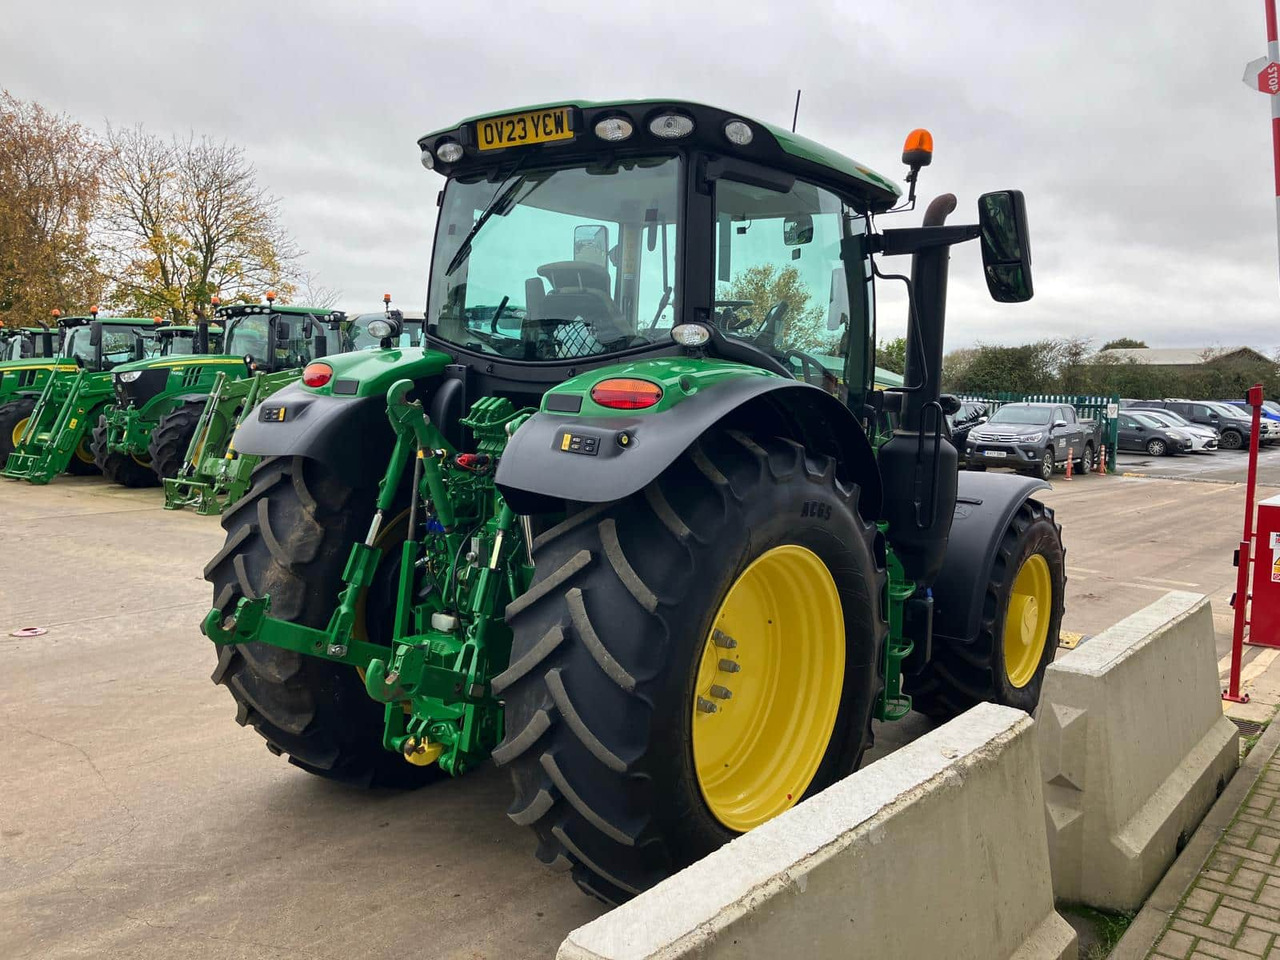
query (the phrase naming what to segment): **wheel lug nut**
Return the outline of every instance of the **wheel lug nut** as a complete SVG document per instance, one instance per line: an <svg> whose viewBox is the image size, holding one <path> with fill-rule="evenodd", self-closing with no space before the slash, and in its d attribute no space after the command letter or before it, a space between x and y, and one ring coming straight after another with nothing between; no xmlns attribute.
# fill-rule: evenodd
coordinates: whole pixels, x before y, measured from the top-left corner
<svg viewBox="0 0 1280 960"><path fill-rule="evenodd" d="M740 666L737 662L727 659L720 659L718 666L721 671L729 673L735 673L740 671Z"/></svg>
<svg viewBox="0 0 1280 960"><path fill-rule="evenodd" d="M711 695L717 699L726 700L732 697L732 691L724 686L718 685L712 685L710 691Z"/></svg>
<svg viewBox="0 0 1280 960"><path fill-rule="evenodd" d="M730 649L738 647L736 641L719 629L715 629L712 638L714 645L721 648Z"/></svg>
<svg viewBox="0 0 1280 960"><path fill-rule="evenodd" d="M697 699L697 707L698 711L709 714L714 713L718 711L718 705L700 696Z"/></svg>

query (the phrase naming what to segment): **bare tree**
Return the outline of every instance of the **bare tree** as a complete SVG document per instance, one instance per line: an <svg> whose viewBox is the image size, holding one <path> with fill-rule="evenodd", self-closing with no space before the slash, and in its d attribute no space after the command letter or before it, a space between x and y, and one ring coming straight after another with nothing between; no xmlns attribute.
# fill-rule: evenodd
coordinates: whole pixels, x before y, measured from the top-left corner
<svg viewBox="0 0 1280 960"><path fill-rule="evenodd" d="M321 308L334 308L342 296L342 291L323 285L315 273L308 271L299 278L294 295L297 302L304 305Z"/></svg>
<svg viewBox="0 0 1280 960"><path fill-rule="evenodd" d="M190 317L197 306L216 294L225 301L257 301L265 289L274 288L286 302L300 277L299 251L279 221L278 201L257 184L256 172L239 146L194 135L166 140L137 127L123 130L108 128L107 143L110 152L104 176L107 191L103 230L114 286L113 301L143 312L167 311L176 321Z"/></svg>
<svg viewBox="0 0 1280 960"><path fill-rule="evenodd" d="M34 102L26 102L0 90L0 320L9 325L24 325L46 319L51 308L82 310L97 300L103 288L91 247L90 227L98 206L100 194L98 174L102 153L91 133L64 115L52 114Z"/></svg>

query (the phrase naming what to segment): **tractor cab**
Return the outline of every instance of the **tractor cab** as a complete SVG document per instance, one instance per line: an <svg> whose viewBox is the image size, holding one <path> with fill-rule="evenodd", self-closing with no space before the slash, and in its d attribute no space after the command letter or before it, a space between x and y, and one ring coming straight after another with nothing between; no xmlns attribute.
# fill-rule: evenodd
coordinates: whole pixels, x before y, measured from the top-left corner
<svg viewBox="0 0 1280 960"><path fill-rule="evenodd" d="M342 353L388 347L420 347L422 343L424 316L421 312L412 313L389 309L382 312L358 314L342 321L337 328L339 348L336 352Z"/></svg>
<svg viewBox="0 0 1280 960"><path fill-rule="evenodd" d="M51 359L58 355L59 346L58 337L46 328L38 327L25 327L0 331L4 338L0 340L0 362L15 361L34 359Z"/></svg>
<svg viewBox="0 0 1280 960"><path fill-rule="evenodd" d="M156 348L153 319L147 318L97 318L96 314L89 318L64 318L59 322L66 330L65 353L75 361L78 366L90 372L104 372L122 364L147 358Z"/></svg>
<svg viewBox="0 0 1280 960"><path fill-rule="evenodd" d="M241 356L251 372L268 372L302 367L312 359L328 353L328 330L346 318L342 311L305 307L276 305L271 297L266 304L250 304L219 307L216 313L225 331L223 351L228 355Z"/></svg>
<svg viewBox="0 0 1280 960"><path fill-rule="evenodd" d="M156 328L155 333L158 345L156 355L160 357L178 357L221 352L222 330L217 326L209 326L207 333L207 350L200 337L201 328L197 325L163 325Z"/></svg>

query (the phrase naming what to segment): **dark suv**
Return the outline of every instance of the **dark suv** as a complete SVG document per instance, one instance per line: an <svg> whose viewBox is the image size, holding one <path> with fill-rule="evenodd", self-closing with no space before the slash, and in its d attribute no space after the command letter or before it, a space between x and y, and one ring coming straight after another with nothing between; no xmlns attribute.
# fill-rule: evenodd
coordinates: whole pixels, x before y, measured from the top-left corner
<svg viewBox="0 0 1280 960"><path fill-rule="evenodd" d="M1241 411L1225 404L1208 401L1195 401L1179 399L1139 401L1124 405L1126 410L1165 409L1178 414L1190 422L1207 426L1220 431L1219 446L1224 449L1240 449L1248 445L1251 432L1251 420Z"/></svg>

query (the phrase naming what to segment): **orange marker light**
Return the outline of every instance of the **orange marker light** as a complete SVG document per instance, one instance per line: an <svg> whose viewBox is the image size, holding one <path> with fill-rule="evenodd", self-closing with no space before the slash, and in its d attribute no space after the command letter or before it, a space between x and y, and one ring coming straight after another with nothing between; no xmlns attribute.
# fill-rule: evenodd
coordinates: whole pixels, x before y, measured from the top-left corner
<svg viewBox="0 0 1280 960"><path fill-rule="evenodd" d="M273 303L276 298L276 292L273 290L268 290L265 295L268 302Z"/></svg>
<svg viewBox="0 0 1280 960"><path fill-rule="evenodd" d="M55 318L59 318L62 314L61 310L57 308L51 309L51 315Z"/></svg>
<svg viewBox="0 0 1280 960"><path fill-rule="evenodd" d="M391 297L390 293L384 293L383 298L383 302L387 304L391 303Z"/></svg>
<svg viewBox="0 0 1280 960"><path fill-rule="evenodd" d="M909 133L904 143L902 162L910 167L922 167L930 164L933 150L933 139L931 134L927 129L917 128Z"/></svg>
<svg viewBox="0 0 1280 960"><path fill-rule="evenodd" d="M210 298L210 302L213 307L217 307L221 304L220 297L215 295Z"/></svg>
<svg viewBox="0 0 1280 960"><path fill-rule="evenodd" d="M657 384L644 380L629 378L611 378L598 383L591 389L591 398L598 405L614 409L643 409L654 405L661 400L663 392Z"/></svg>
<svg viewBox="0 0 1280 960"><path fill-rule="evenodd" d="M90 307L90 312L95 318L99 310L98 305L94 305Z"/></svg>

